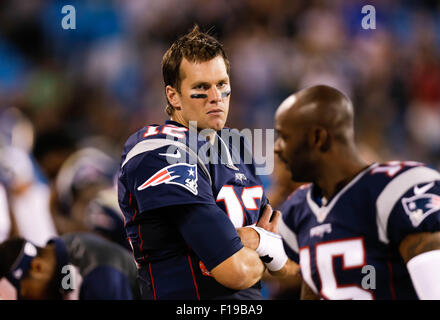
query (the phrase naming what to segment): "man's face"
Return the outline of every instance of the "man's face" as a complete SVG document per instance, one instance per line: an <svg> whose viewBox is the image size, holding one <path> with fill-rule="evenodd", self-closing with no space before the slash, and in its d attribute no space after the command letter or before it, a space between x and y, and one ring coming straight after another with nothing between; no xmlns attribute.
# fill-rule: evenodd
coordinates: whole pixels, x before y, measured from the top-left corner
<svg viewBox="0 0 440 320"><path fill-rule="evenodd" d="M292 175L292 179L296 182L309 182L313 181L313 173L315 170L312 153L307 143L306 128L291 111L280 112L277 112L275 118L275 128L277 135L274 151L279 156L280 160L286 164Z"/></svg>
<svg viewBox="0 0 440 320"><path fill-rule="evenodd" d="M223 57L219 56L206 62L196 63L190 62L184 58L181 63L180 69L181 83L180 93L181 113L185 125L188 126L189 121L197 121L198 128L220 130L224 127L228 114L230 98L230 85L226 67Z"/></svg>
<svg viewBox="0 0 440 320"><path fill-rule="evenodd" d="M54 280L56 264L54 260L48 259L43 257L37 256L31 262L31 266L29 270L25 276L21 279L20 284L20 294L22 299L27 300L39 300L52 299L55 294L51 289L51 285ZM47 245L52 248L54 245Z"/></svg>
<svg viewBox="0 0 440 320"><path fill-rule="evenodd" d="M31 276L27 276L21 280L20 287L20 294L22 299L27 300L37 300L48 299L46 292L47 285L48 281L47 280L39 279Z"/></svg>

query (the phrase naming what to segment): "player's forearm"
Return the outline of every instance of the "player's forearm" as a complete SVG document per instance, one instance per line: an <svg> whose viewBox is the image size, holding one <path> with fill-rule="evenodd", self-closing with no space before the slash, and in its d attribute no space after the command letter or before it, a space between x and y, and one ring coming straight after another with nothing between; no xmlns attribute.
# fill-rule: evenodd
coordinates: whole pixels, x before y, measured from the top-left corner
<svg viewBox="0 0 440 320"><path fill-rule="evenodd" d="M399 247L400 252L405 262L413 284L419 298L422 299L436 300L440 299L440 289L439 285L440 281L440 275L438 271L440 268L440 232L436 232L434 233L420 233L408 235L401 243Z"/></svg>
<svg viewBox="0 0 440 320"><path fill-rule="evenodd" d="M419 233L411 234L405 237L402 241L399 247L400 252L402 257L406 263L411 259L416 256L422 253L434 250L440 249L440 232L436 232L432 233L425 232L423 233Z"/></svg>
<svg viewBox="0 0 440 320"><path fill-rule="evenodd" d="M300 268L298 264L289 259L284 266L280 269L276 271L268 271L271 275L284 280L290 280L300 275ZM244 246L252 250L256 250L259 244L260 238L258 234L254 229L246 227L238 228L237 231L239 235Z"/></svg>
<svg viewBox="0 0 440 320"><path fill-rule="evenodd" d="M261 260L259 256L254 250L247 248L243 248L243 274L247 275L243 280L242 287L247 288L253 285L257 282L263 277L266 267Z"/></svg>
<svg viewBox="0 0 440 320"><path fill-rule="evenodd" d="M272 271L268 270L271 275L281 279L285 279L287 280L291 278L298 277L300 274L300 266L296 263L293 261L289 259L286 263L280 270L276 271Z"/></svg>
<svg viewBox="0 0 440 320"><path fill-rule="evenodd" d="M265 266L255 251L245 247L244 247L233 255L211 270L211 273L217 282L229 288L237 290L242 290L250 287L261 279L265 270Z"/></svg>

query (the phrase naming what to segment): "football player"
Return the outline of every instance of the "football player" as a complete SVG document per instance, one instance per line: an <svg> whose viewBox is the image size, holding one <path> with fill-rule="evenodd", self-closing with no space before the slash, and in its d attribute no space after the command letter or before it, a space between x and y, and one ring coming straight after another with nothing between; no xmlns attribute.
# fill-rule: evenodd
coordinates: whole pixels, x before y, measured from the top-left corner
<svg viewBox="0 0 440 320"><path fill-rule="evenodd" d="M162 125L148 125L131 136L126 143L122 156L118 185L119 204L124 214L126 232L138 264L142 295L143 299L261 299L260 280L267 266L269 270L275 271L281 268L287 259L282 249L281 238L269 233L261 242L280 248L277 257L267 256L264 264L259 256L266 257L266 250L253 251L243 246L236 229L256 223L264 207L268 214L273 214L270 206L266 206L267 201L253 161L244 161L250 154L243 137L236 131L224 128L228 113L231 90L229 75L229 63L222 45L213 37L201 32L196 26L191 32L173 43L163 57L162 65L169 120ZM222 139L226 133L230 139Z"/></svg>
<svg viewBox="0 0 440 320"><path fill-rule="evenodd" d="M17 298L27 300L57 300L61 299L70 300L131 300L140 298L136 266L130 253L120 246L97 235L89 233L70 233L51 239L44 247L38 247L23 238L13 237L0 244L0 281L6 279L15 289Z"/></svg>
<svg viewBox="0 0 440 320"><path fill-rule="evenodd" d="M440 173L418 162L406 161L393 161L386 163L367 163L360 157L355 144L353 120L353 108L349 99L336 89L326 86L314 86L290 96L280 106L275 115L275 128L278 134L274 150L290 169L293 181L312 182L295 191L281 208L283 216L278 227L285 243L286 251L292 260L299 258L304 285L303 298L348 299L440 299Z"/></svg>

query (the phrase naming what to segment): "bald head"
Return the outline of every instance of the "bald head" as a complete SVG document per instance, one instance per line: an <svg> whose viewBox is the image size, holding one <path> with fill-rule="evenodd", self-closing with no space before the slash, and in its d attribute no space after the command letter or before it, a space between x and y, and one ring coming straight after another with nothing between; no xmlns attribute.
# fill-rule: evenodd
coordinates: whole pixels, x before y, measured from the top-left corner
<svg viewBox="0 0 440 320"><path fill-rule="evenodd" d="M302 90L297 93L290 96L280 105L275 115L276 119L283 118L284 122L292 124L300 124L305 127L320 126L332 133L336 139L349 139L353 138L353 109L351 101L340 91L331 87L323 85L318 85Z"/></svg>
<svg viewBox="0 0 440 320"><path fill-rule="evenodd" d="M279 107L275 115L275 128L279 134L275 147L275 151L284 162L288 163L293 176L297 177L296 181L309 181L315 176L314 172L324 164L347 154L355 151L353 121L353 108L349 99L338 90L328 86L320 85L302 90L288 97Z"/></svg>

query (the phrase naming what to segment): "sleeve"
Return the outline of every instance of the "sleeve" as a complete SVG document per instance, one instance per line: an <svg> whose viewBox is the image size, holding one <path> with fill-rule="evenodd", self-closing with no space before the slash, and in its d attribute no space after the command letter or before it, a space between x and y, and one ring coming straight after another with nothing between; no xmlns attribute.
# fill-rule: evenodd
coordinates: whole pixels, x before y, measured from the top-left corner
<svg viewBox="0 0 440 320"><path fill-rule="evenodd" d="M102 266L96 268L92 271L84 278L80 288L80 300L129 300L133 299L130 283L128 277L120 271L110 266Z"/></svg>
<svg viewBox="0 0 440 320"><path fill-rule="evenodd" d="M426 183L417 184L409 189L405 193L396 203L390 215L388 223L387 232L390 243L399 244L409 233L432 232L440 231L440 182L439 180Z"/></svg>
<svg viewBox="0 0 440 320"><path fill-rule="evenodd" d="M169 151L169 147L164 147L156 150L147 152L139 155L129 161L121 170L122 188L126 198L132 198L136 199L138 208L141 212L167 206L185 204L210 204L214 203L209 174L201 165L195 161L191 162L187 158L175 163L169 163L170 158L166 155L181 155L185 152L176 148L174 153Z"/></svg>
<svg viewBox="0 0 440 320"><path fill-rule="evenodd" d="M283 241L284 248L287 255L293 262L299 263L299 247L296 233L295 232L294 217L293 213L294 211L294 207L289 198L288 200L281 205L280 210L282 213L282 219L280 219L279 230L282 237Z"/></svg>
<svg viewBox="0 0 440 320"><path fill-rule="evenodd" d="M268 199L264 191L264 188L263 191L263 195L262 195L260 207L258 219L260 219L264 211L265 206L268 204L270 204Z"/></svg>
<svg viewBox="0 0 440 320"><path fill-rule="evenodd" d="M373 196L375 200L376 212L376 220L378 240L385 244L398 246L405 236L411 233L426 232L431 232L439 230L439 189L440 173L434 169L421 165L415 166L406 166L402 172L395 176L387 179L377 196ZM402 169L401 163L398 168Z"/></svg>
<svg viewBox="0 0 440 320"><path fill-rule="evenodd" d="M180 206L177 218L178 228L186 242L202 261L210 271L219 264L240 250L243 246L235 228L225 213L215 204L209 205L200 204L195 206Z"/></svg>

